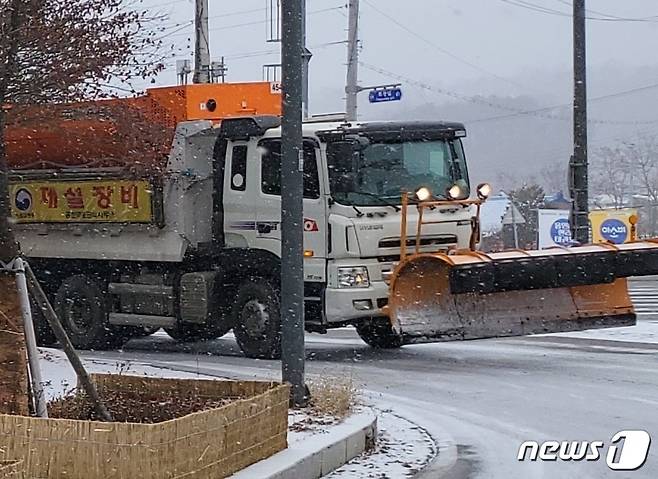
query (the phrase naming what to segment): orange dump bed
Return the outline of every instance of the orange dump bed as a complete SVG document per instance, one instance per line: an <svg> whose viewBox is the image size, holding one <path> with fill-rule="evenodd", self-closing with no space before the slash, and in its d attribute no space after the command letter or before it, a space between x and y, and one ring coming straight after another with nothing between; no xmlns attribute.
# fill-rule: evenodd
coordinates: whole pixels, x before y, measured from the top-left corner
<svg viewBox="0 0 658 479"><path fill-rule="evenodd" d="M225 118L259 114L281 115L281 94L276 84L259 82L253 83L202 84L149 89L144 96L137 97L76 103L10 107L5 135L9 168L15 170L77 168L122 167L155 172L165 166L176 126L180 121L195 120L209 120L218 122Z"/></svg>

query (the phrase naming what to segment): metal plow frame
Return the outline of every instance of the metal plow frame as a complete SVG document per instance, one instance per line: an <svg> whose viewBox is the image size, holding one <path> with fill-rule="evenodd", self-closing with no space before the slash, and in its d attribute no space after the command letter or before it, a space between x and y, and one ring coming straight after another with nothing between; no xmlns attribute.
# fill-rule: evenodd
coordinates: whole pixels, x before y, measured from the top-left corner
<svg viewBox="0 0 658 479"><path fill-rule="evenodd" d="M406 251L406 208L403 212L401 243L401 259L392 276L389 295L389 303L385 311L395 331L403 337L403 343L432 342L515 336L634 325L636 320L633 305L628 294L626 277L658 274L658 239L620 245L602 244L570 248L557 248L540 251L525 251L517 250L488 254L471 250L444 252L419 252L418 241L421 235L423 209L451 202L438 201L418 204L420 219L416 233L416 247L410 255ZM479 214L480 200L464 200L450 203L464 206L477 205ZM479 217L473 217L473 235L478 234Z"/></svg>

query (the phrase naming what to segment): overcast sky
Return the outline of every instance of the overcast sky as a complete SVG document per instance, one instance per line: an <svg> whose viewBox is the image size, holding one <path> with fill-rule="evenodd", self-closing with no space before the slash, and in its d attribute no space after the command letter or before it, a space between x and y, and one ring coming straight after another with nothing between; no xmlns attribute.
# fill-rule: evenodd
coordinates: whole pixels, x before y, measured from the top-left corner
<svg viewBox="0 0 658 479"><path fill-rule="evenodd" d="M445 89L458 94L549 95L557 100L570 95L571 43L570 0L380 0L362 0L361 19L362 62L413 81L404 83L406 102L442 101L442 94L419 87L415 82L425 83L436 90ZM617 83L620 90L634 87L632 79L624 78L624 71L653 66L658 45L658 2L651 0L588 0L591 17L608 20L589 20L589 64L591 68L613 66L619 70L619 80L590 76L591 89L598 94L612 93ZM266 42L266 0L210 0L211 47L213 59L225 55L230 70L229 81L261 80L262 64L278 62L278 45ZM347 11L345 0L308 0L308 45L314 53L311 70L311 94L313 110L340 110L342 106L341 91L344 85L346 48L344 44L332 44L346 39ZM193 0L147 0L145 4L170 15L166 40L176 44L178 58L191 58ZM365 84L395 81L389 74L361 68L361 81ZM160 76L158 84L170 84L176 80L173 58L168 71ZM396 108L385 104L377 108Z"/></svg>
<svg viewBox="0 0 658 479"><path fill-rule="evenodd" d="M426 118L465 121L469 132L468 150L474 176L485 179L518 177L519 181L567 164L571 152L572 52L571 0L361 0L361 54L360 83L364 85L398 82L403 83L404 101L370 106L365 92L360 98L361 119L407 119ZM613 146L641 135L655 135L658 119L658 0L588 0L588 79L590 119L589 143L593 156L601 146ZM210 0L210 35L213 60L225 55L229 70L228 81L257 81L263 79L262 64L279 62L279 44L266 43L266 4L271 0ZM346 52L347 0L307 0L308 22L308 45L314 55L311 65L311 113L343 112ZM194 0L143 0L154 11L168 13L164 40L175 45L167 70L157 80L157 86L176 84L175 59L192 59ZM527 115L523 111L564 104L563 108Z"/></svg>

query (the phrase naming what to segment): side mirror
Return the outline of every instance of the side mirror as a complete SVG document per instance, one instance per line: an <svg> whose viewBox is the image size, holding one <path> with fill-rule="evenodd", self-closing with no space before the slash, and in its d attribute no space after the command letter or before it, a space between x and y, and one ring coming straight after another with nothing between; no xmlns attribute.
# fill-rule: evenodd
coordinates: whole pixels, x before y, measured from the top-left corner
<svg viewBox="0 0 658 479"><path fill-rule="evenodd" d="M360 135L349 135L346 137L346 141L352 144L354 151L359 153L365 150L369 145L370 147L370 142L368 138Z"/></svg>

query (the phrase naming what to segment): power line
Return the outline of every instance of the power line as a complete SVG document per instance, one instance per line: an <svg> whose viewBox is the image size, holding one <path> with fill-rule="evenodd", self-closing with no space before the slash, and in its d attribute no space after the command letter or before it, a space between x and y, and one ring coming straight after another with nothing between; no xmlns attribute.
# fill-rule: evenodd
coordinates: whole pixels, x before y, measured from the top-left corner
<svg viewBox="0 0 658 479"><path fill-rule="evenodd" d="M521 112L485 118L470 120L469 123L479 123L505 119L512 118L524 115L529 115L571 106L570 102L569 104L562 104L530 110L525 110ZM614 98L620 97L639 92L658 88L658 83L653 84L613 93L587 99L589 103Z"/></svg>
<svg viewBox="0 0 658 479"><path fill-rule="evenodd" d="M214 27L209 29L211 31L220 31L227 30L249 26L264 24L266 24L268 20L267 19L261 20L237 24ZM337 6L314 11L309 12L308 14L311 15L319 14L333 11L345 9L345 5L340 5L342 6ZM184 35L187 33L176 33L167 36L179 36ZM193 21L189 21L185 28L189 26L193 25Z"/></svg>
<svg viewBox="0 0 658 479"><path fill-rule="evenodd" d="M360 61L359 62L360 65L369 70L380 74L395 80L404 82L422 89L464 101L490 107L509 111L520 112L520 110L491 102L481 97L473 97L439 87L433 86L417 80L412 79L403 75L397 74L376 66Z"/></svg>
<svg viewBox="0 0 658 479"><path fill-rule="evenodd" d="M262 12L262 7L257 9L253 9L238 11L231 12L220 14L209 16L209 20L221 18L225 18L244 15ZM178 22L169 25L175 27L189 22Z"/></svg>
<svg viewBox="0 0 658 479"><path fill-rule="evenodd" d="M539 13L555 16L572 18L572 14L533 3L523 0L500 0L501 2L518 7ZM656 23L655 17L648 17L643 19L639 18L628 18L609 16L605 14L597 13L590 10L590 13L594 13L601 16L597 16L587 15L585 18L589 20L608 22L643 22ZM571 6L571 3L565 2L560 2L570 6Z"/></svg>
<svg viewBox="0 0 658 479"><path fill-rule="evenodd" d="M537 12L552 15L563 16L568 17L572 16L567 13L538 5L523 1L519 0L499 0L504 3L505 3L526 9Z"/></svg>
<svg viewBox="0 0 658 479"><path fill-rule="evenodd" d="M658 16L652 16L636 18L621 17L594 10L589 9L585 10L589 13L605 17L598 20L607 21L614 21L637 22L652 22L658 19ZM564 0L555 0L561 3L570 7L572 6L571 2Z"/></svg>
<svg viewBox="0 0 658 479"><path fill-rule="evenodd" d="M551 120L570 121L570 118L551 114L543 114L544 111L548 111L555 108L550 107L536 110L524 110L504 105L487 100L485 98L469 96L456 92L442 88L433 86L428 84L363 62L359 61L360 65L369 70L380 74L392 79L429 91L471 103L486 106L492 108L511 112L513 115L506 116L517 116L526 115ZM629 125L646 125L658 123L658 120L638 121L626 121L589 119L589 123L596 124ZM642 88L651 88L652 86Z"/></svg>
<svg viewBox="0 0 658 479"><path fill-rule="evenodd" d="M480 72L493 77L499 80L523 89L528 90L528 86L522 85L488 70L461 57L440 46L403 24L395 18L380 9L368 0L361 0L371 8L397 26L409 34L413 36L440 52L458 62L468 66Z"/></svg>
<svg viewBox="0 0 658 479"><path fill-rule="evenodd" d="M230 55L225 55L225 59L234 61L237 60L252 58L271 55L280 55L280 49L268 49L270 50L265 50L246 52ZM320 50L332 46L345 44L346 40L341 40L339 41L335 41L312 45L308 47L314 50ZM190 57L187 55L178 55L168 58L175 59L186 59ZM171 67L175 66L175 62L170 61L162 64L166 67ZM149 63L150 64L154 64L159 62Z"/></svg>
<svg viewBox="0 0 658 479"><path fill-rule="evenodd" d="M280 49L271 49L267 50L263 50L259 51L247 52L231 55L226 55L225 58L233 60L239 59L252 58L254 57L271 55L280 53ZM341 41L336 41L321 43L322 44L311 45L308 47L316 50L326 48L330 46L346 44L346 40L339 40Z"/></svg>
<svg viewBox="0 0 658 479"><path fill-rule="evenodd" d="M194 24L194 20L190 20L178 28L155 39L156 41L160 41L166 38L167 38L180 35L179 31L180 32L188 28Z"/></svg>

